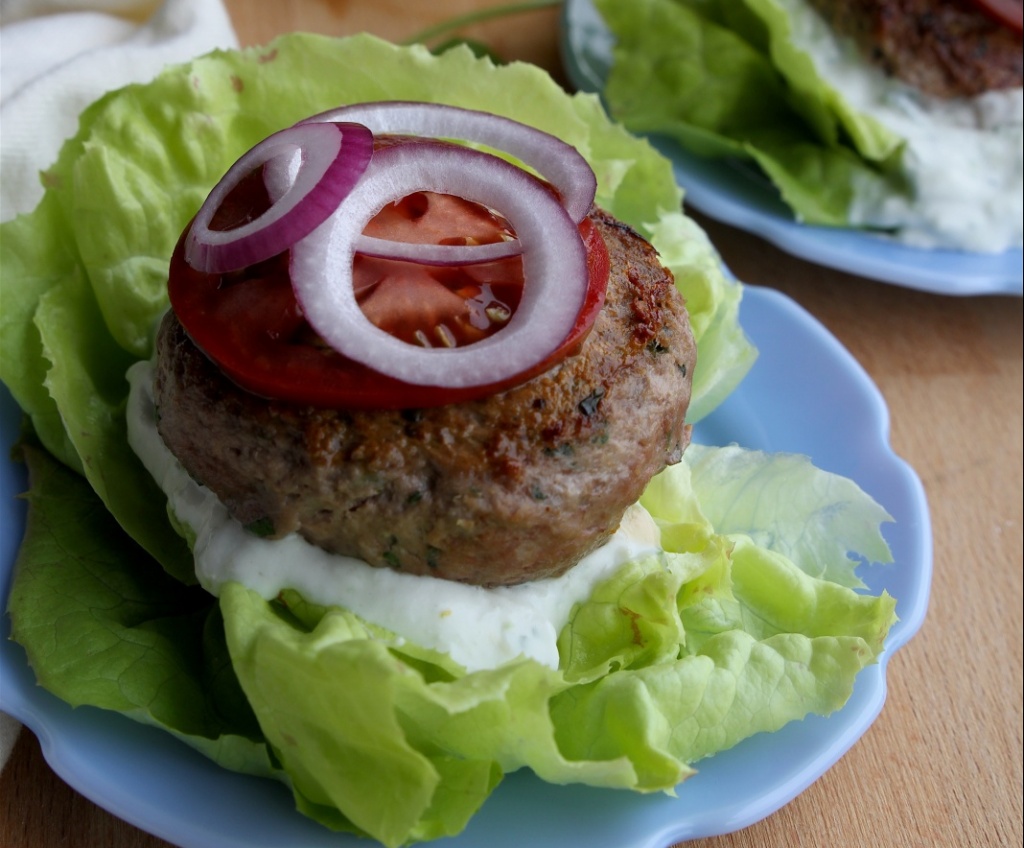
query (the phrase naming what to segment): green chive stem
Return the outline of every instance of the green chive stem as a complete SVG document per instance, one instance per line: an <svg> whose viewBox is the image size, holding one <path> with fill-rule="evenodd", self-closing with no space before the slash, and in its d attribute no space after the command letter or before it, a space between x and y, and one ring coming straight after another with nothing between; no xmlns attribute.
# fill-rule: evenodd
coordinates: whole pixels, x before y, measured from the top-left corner
<svg viewBox="0 0 1024 848"><path fill-rule="evenodd" d="M449 19L438 24L429 27L404 41L405 45L420 43L425 44L443 34L455 31L463 27L495 18L523 13L561 5L562 0L529 0L525 2L512 3L479 10Z"/></svg>

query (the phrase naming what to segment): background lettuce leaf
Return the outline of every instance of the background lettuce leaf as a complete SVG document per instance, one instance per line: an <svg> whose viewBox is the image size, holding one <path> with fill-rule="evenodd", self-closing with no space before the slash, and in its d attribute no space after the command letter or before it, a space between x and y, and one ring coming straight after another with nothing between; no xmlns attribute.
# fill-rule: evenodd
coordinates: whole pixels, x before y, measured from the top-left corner
<svg viewBox="0 0 1024 848"><path fill-rule="evenodd" d="M855 186L872 186L873 195L905 194L908 190L898 168L903 141L873 118L856 111L819 75L810 57L792 42L790 14L796 14L790 0L638 0L627 5L610 0L594 0L615 39L614 59L604 94L612 114L634 132L671 136L699 155L732 157L752 161L769 177L798 219L813 224L845 225Z"/></svg>

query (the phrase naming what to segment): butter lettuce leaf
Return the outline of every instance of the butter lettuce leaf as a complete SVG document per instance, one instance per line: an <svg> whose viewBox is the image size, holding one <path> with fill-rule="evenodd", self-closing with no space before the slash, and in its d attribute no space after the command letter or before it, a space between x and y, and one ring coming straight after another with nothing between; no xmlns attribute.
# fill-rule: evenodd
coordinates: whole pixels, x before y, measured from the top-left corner
<svg viewBox="0 0 1024 848"><path fill-rule="evenodd" d="M46 195L33 216L23 216L0 226L0 295L3 307L0 311L0 376L32 423L44 446L69 466L81 472L82 463L64 428L59 411L45 384L49 362L43 351L40 333L32 321L42 297L61 284L72 285L82 280L82 274L75 253L61 232L61 221L55 195Z"/></svg>
<svg viewBox="0 0 1024 848"><path fill-rule="evenodd" d="M845 225L856 188L877 196L906 194L908 189L898 167L904 142L875 119L854 109L819 75L810 57L793 42L791 16L800 13L789 0L637 0L626 5L612 0L594 0L615 41L612 65L604 92L611 114L635 132L670 136L700 156L737 158L755 164L770 178L797 219L811 224Z"/></svg>
<svg viewBox="0 0 1024 848"><path fill-rule="evenodd" d="M697 445L687 457L695 488L703 493L699 507L720 534L748 537L762 547L782 554L806 572L845 586L863 588L855 569L862 560L850 556L850 551L859 551L869 562L891 563L891 553L879 529L881 524L892 520L882 507L866 496L853 480L817 469L805 456L748 451L735 446L711 450Z"/></svg>
<svg viewBox="0 0 1024 848"><path fill-rule="evenodd" d="M73 706L88 705L123 713L138 721L167 729L209 754L221 752L237 765L246 760L252 773L268 773L269 767L258 725L231 667L217 601L198 588L175 580L118 526L88 482L51 456L42 446L28 440L18 449L29 468L28 517L24 542L19 551L8 607L14 639L26 649L28 660L40 684Z"/></svg>

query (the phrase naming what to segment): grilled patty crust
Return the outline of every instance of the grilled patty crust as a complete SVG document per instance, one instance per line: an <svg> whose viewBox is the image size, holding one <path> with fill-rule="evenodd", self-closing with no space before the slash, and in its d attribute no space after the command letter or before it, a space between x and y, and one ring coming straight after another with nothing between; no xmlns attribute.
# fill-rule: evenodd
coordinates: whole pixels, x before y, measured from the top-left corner
<svg viewBox="0 0 1024 848"><path fill-rule="evenodd" d="M809 0L836 32L855 41L864 56L887 73L929 94L942 98L969 97L989 91L1020 87L1024 81L1021 35L986 15L969 0Z"/></svg>
<svg viewBox="0 0 1024 848"><path fill-rule="evenodd" d="M158 333L155 396L161 437L191 475L216 493L235 518L255 531L276 537L295 532L330 552L358 557L373 565L482 585L505 585L559 575L607 539L654 474L680 459L690 437L685 420L696 351L683 301L652 247L631 229L596 209L591 216L607 244L611 267L605 306L578 354L524 384L482 400L421 409L391 411L330 409L291 405L254 396L229 380L193 343L172 311L165 316Z"/></svg>

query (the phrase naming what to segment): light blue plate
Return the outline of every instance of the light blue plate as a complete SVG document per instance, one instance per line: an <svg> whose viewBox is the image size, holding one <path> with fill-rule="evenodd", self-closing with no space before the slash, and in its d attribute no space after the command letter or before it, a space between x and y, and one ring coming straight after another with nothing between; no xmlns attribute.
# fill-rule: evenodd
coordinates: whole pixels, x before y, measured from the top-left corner
<svg viewBox="0 0 1024 848"><path fill-rule="evenodd" d="M442 843L453 848L587 845L593 848L647 848L734 831L756 822L786 804L833 765L867 729L883 706L887 660L920 628L927 607L932 563L930 520L924 492L915 472L888 447L888 412L878 390L854 359L817 321L787 297L769 290L747 287L741 314L742 325L761 352L755 367L727 403L696 428L697 441L808 454L819 467L852 477L896 518L884 528L896 562L861 569L873 593L885 589L898 599L896 623L879 663L860 673L850 702L833 716L792 723L777 733L758 736L698 764L701 773L681 785L677 798L546 784L528 773L514 773L499 787L462 836ZM17 717L38 735L49 764L70 786L121 818L184 848L343 848L363 848L367 840L331 833L293 811L289 790L276 782L241 776L222 769L165 733L98 709L69 707L37 686L21 648L9 640L9 621L5 615L0 636L0 708ZM24 488L23 469L5 460L0 467L0 595L6 603L14 559L24 525L24 502L13 497ZM0 390L0 443L6 448L17 436L19 411L4 388Z"/></svg>
<svg viewBox="0 0 1024 848"><path fill-rule="evenodd" d="M752 167L725 160L712 160L695 156L670 139L651 138L651 142L672 161L678 183L684 190L686 204L712 218L757 235L794 256L842 271L907 287L947 295L1024 294L1024 255L1019 247L999 254L917 249L867 232L804 225L797 223L768 180ZM613 38L590 0L566 0L560 44L568 78L579 90L602 93L612 61Z"/></svg>

